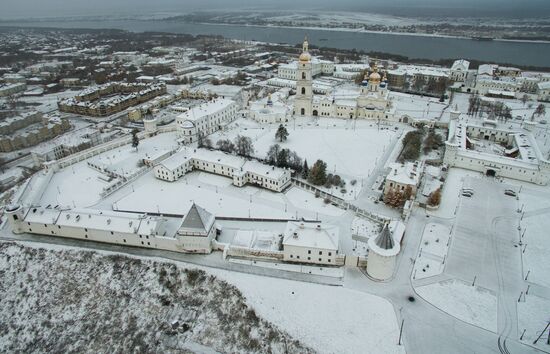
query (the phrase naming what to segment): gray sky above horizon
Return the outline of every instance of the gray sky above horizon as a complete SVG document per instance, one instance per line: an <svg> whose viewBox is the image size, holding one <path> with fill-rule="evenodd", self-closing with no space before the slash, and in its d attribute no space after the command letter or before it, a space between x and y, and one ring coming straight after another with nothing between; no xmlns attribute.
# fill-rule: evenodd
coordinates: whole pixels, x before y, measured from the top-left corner
<svg viewBox="0 0 550 354"><path fill-rule="evenodd" d="M301 11L309 9L317 10L379 12L404 16L409 13L415 17L425 13L428 17L439 13L445 16L473 16L477 14L488 16L539 17L550 17L550 0L462 0L458 1L446 0L341 0L335 1L329 0L200 0L53 0L0 0L0 18L5 19L27 17L49 17L103 15L144 14L170 11L181 12L187 12L205 10L249 9L288 10L296 9Z"/></svg>

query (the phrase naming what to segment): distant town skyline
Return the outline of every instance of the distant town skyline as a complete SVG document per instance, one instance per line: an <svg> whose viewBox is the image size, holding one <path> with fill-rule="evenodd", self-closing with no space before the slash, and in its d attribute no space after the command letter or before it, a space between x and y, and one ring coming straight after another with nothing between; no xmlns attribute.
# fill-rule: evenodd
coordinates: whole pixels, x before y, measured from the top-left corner
<svg viewBox="0 0 550 354"><path fill-rule="evenodd" d="M264 0L251 1L247 0L190 0L183 3L176 0L160 0L153 3L143 0L118 0L114 1L100 0L92 2L81 0L46 0L4 0L0 5L0 18L4 19L28 17L48 17L137 14L152 13L171 11L185 12L206 10L204 11L247 9L270 10L283 10L290 11L294 9L302 11L309 9L313 11L350 11L377 12L403 16L490 16L531 17L546 17L550 15L550 2L543 0L531 0L527 2L519 2L511 0L464 0L460 2L431 0L418 0L413 3L405 0L370 0L366 1L352 0L343 0L336 3L326 0L306 0L299 2L287 0L281 0L276 2Z"/></svg>

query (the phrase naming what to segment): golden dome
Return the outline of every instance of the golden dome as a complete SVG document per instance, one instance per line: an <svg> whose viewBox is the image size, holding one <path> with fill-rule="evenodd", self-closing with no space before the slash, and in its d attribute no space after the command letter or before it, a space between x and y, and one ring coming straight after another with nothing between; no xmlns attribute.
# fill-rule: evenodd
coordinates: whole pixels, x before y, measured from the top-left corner
<svg viewBox="0 0 550 354"><path fill-rule="evenodd" d="M311 60L311 56L309 53L309 46L307 36L306 36L303 43L303 51L299 58L299 61L302 62L308 62Z"/></svg>
<svg viewBox="0 0 550 354"><path fill-rule="evenodd" d="M301 62L309 62L311 60L311 56L308 52L304 52L300 55L299 60Z"/></svg>
<svg viewBox="0 0 550 354"><path fill-rule="evenodd" d="M373 68L373 72L370 74L369 78L369 82L372 83L380 83L381 79L381 77L379 73L378 72L378 68L376 64L375 64Z"/></svg>

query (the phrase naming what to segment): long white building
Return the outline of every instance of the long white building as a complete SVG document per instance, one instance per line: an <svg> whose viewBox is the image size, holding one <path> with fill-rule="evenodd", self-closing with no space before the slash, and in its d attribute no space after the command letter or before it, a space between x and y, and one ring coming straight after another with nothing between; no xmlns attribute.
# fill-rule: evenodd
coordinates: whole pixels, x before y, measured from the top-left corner
<svg viewBox="0 0 550 354"><path fill-rule="evenodd" d="M272 191L281 192L285 190L291 183L291 175L290 170L266 165L254 160L250 160L237 156L217 151L213 151L205 149L192 149L184 148L158 165L154 168L155 177L159 179L172 182L177 180L187 173L193 170L199 170L227 177L232 179L235 186L241 187L247 184L253 184Z"/></svg>
<svg viewBox="0 0 550 354"><path fill-rule="evenodd" d="M498 176L520 180L542 185L547 185L550 177L550 162L543 157L532 134L526 131L513 130L491 126L468 124L464 121L452 120L449 126L449 137L446 144L444 163L451 167L458 167L480 172L490 176ZM503 143L510 148L502 147Z"/></svg>
<svg viewBox="0 0 550 354"><path fill-rule="evenodd" d="M335 65L332 61L323 60L313 57L311 60L312 78L321 75L332 75L335 71ZM298 79L299 69L300 62L296 61L292 61L291 63L279 65L277 75L280 79L296 80Z"/></svg>
<svg viewBox="0 0 550 354"><path fill-rule="evenodd" d="M228 124L237 118L238 105L235 101L228 99L223 99L219 98L198 106L194 107L187 111L177 116L176 122L178 129L178 137L183 139L184 143L192 143L197 141L200 136L204 137L224 128Z"/></svg>
<svg viewBox="0 0 550 354"><path fill-rule="evenodd" d="M79 239L105 243L190 253L210 253L212 249L212 241L216 235L215 220L214 216L198 206L193 204L183 218L152 216L144 214L127 213L86 209L67 209L56 206L36 207L9 206L6 210L13 232L17 234L26 233Z"/></svg>

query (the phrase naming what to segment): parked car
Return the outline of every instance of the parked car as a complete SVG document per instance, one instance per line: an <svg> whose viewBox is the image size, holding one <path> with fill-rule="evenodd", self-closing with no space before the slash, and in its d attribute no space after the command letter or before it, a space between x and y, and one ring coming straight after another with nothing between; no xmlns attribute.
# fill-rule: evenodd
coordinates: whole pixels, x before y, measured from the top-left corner
<svg viewBox="0 0 550 354"><path fill-rule="evenodd" d="M510 189L506 189L504 193L506 195L516 197L516 195L517 195L515 191Z"/></svg>

